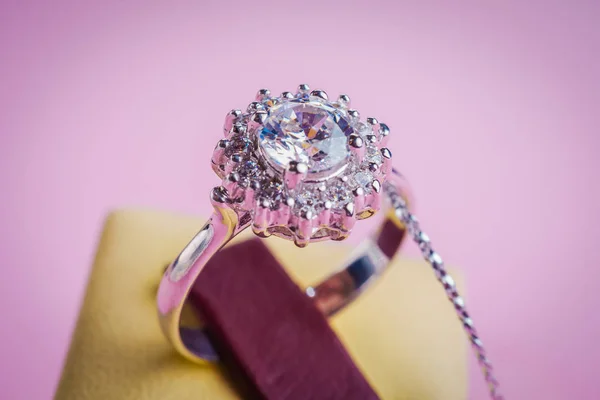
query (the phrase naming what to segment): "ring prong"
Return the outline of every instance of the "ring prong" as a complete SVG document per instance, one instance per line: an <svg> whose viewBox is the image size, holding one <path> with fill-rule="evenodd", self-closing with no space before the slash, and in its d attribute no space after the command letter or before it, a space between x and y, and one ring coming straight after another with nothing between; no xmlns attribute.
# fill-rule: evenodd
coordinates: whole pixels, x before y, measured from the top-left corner
<svg viewBox="0 0 600 400"><path fill-rule="evenodd" d="M242 124L243 123L236 122L231 128L225 135L227 139L230 139L236 136L244 135L247 131L246 125Z"/></svg>
<svg viewBox="0 0 600 400"><path fill-rule="evenodd" d="M295 161L291 161L288 166L284 173L284 180L286 187L290 190L294 189L306 178L308 171L308 167L305 163Z"/></svg>
<svg viewBox="0 0 600 400"><path fill-rule="evenodd" d="M350 202L344 206L342 214L340 231L342 236L347 236L352 229L356 221L355 215L356 211L355 203Z"/></svg>
<svg viewBox="0 0 600 400"><path fill-rule="evenodd" d="M217 164L213 161L211 161L211 166L213 170L219 177L219 178L223 179L225 175L225 164Z"/></svg>
<svg viewBox="0 0 600 400"><path fill-rule="evenodd" d="M316 97L322 100L328 101L328 96L326 92L322 90L313 90L310 94L311 97Z"/></svg>
<svg viewBox="0 0 600 400"><path fill-rule="evenodd" d="M226 204L230 202L229 197L229 195L226 189L222 186L219 186L212 189L210 196L211 203L212 203L214 207L218 207L221 208Z"/></svg>
<svg viewBox="0 0 600 400"><path fill-rule="evenodd" d="M379 130L374 128L379 128L379 123L377 119L373 117L367 117L366 122L373 127L373 131L376 132Z"/></svg>
<svg viewBox="0 0 600 400"><path fill-rule="evenodd" d="M230 157L230 161L234 163L234 164L238 164L242 162L243 161L243 157L242 155L238 153L239 154L234 154Z"/></svg>
<svg viewBox="0 0 600 400"><path fill-rule="evenodd" d="M254 132L258 128L263 125L266 119L267 119L268 113L264 110L257 110L251 114L249 119L248 122L248 129L250 132Z"/></svg>
<svg viewBox="0 0 600 400"><path fill-rule="evenodd" d="M389 138L389 137L390 130L386 123L380 123L379 126L379 140L380 146L384 146L386 145Z"/></svg>
<svg viewBox="0 0 600 400"><path fill-rule="evenodd" d="M377 172L379 168L379 165L377 163L371 162L368 165L369 170L374 173L375 172Z"/></svg>
<svg viewBox="0 0 600 400"><path fill-rule="evenodd" d="M271 93L269 89L263 88L258 91L255 97L255 99L257 102L261 102L266 100L270 97Z"/></svg>
<svg viewBox="0 0 600 400"><path fill-rule="evenodd" d="M382 186L380 181L378 179L374 179L370 184L373 191L377 193L381 193Z"/></svg>
<svg viewBox="0 0 600 400"><path fill-rule="evenodd" d="M351 101L349 96L345 94L341 94L338 98L338 104L339 104L344 107L349 108L351 104Z"/></svg>
<svg viewBox="0 0 600 400"><path fill-rule="evenodd" d="M253 220L252 229L255 234L260 237L267 237L271 235L268 232L269 221L270 213L270 203L266 200L260 200L255 203L254 216Z"/></svg>
<svg viewBox="0 0 600 400"><path fill-rule="evenodd" d="M255 101L253 102L252 102L248 105L247 110L248 113L253 113L260 110L265 110L265 107L261 102Z"/></svg>
<svg viewBox="0 0 600 400"><path fill-rule="evenodd" d="M225 173L228 174L232 173L237 167L242 161L243 163L244 157L240 154L233 154L229 159L225 165Z"/></svg>
<svg viewBox="0 0 600 400"><path fill-rule="evenodd" d="M245 188L243 204L244 209L248 209L252 208L252 205L255 204L256 200L256 194L257 192L260 188L260 183L257 181L251 181L249 187Z"/></svg>
<svg viewBox="0 0 600 400"><path fill-rule="evenodd" d="M226 190L230 193L232 198L236 198L239 193L241 190L239 183L241 179L239 173L235 172L231 172L225 177L224 182L224 184L223 184Z"/></svg>
<svg viewBox="0 0 600 400"><path fill-rule="evenodd" d="M320 225L329 226L331 217L331 211L333 204L329 201L325 201L324 206L324 208L319 212L318 217L318 224Z"/></svg>
<svg viewBox="0 0 600 400"><path fill-rule="evenodd" d="M373 210L378 210L381 208L382 198L382 186L380 180L374 179L371 183L370 181L371 192L368 197L368 206Z"/></svg>
<svg viewBox="0 0 600 400"><path fill-rule="evenodd" d="M370 126L372 134L366 136L373 136L368 138L371 144L372 143L376 143L378 138L378 133L380 129L380 125L378 120L376 118L372 117L368 117L366 120L367 125Z"/></svg>
<svg viewBox="0 0 600 400"><path fill-rule="evenodd" d="M230 131L235 123L241 116L242 115L242 111L238 109L233 109L226 115L225 122L223 127L223 131L225 136L228 136Z"/></svg>
<svg viewBox="0 0 600 400"><path fill-rule="evenodd" d="M281 103L281 99L274 97L272 97L265 101L265 104L267 110Z"/></svg>
<svg viewBox="0 0 600 400"><path fill-rule="evenodd" d="M271 211L271 218L270 223L273 225L277 225L288 226L293 206L294 206L294 200L292 197L288 197L286 200L281 202L276 210Z"/></svg>
<svg viewBox="0 0 600 400"><path fill-rule="evenodd" d="M363 138L361 138L358 134L353 133L348 136L348 144L352 153L356 156L356 159L361 163L363 159L365 154L365 147Z"/></svg>
<svg viewBox="0 0 600 400"><path fill-rule="evenodd" d="M300 84L297 89L297 94L300 96L307 96L310 91L310 86L307 84Z"/></svg>
<svg viewBox="0 0 600 400"><path fill-rule="evenodd" d="M312 235L313 225L313 216L311 211L301 213L298 219L298 226L294 240L297 247L306 247L310 241Z"/></svg>
<svg viewBox="0 0 600 400"><path fill-rule="evenodd" d="M359 112L357 110L353 109L349 109L347 112L349 117L350 117L353 122L357 122L359 120L360 116Z"/></svg>
<svg viewBox="0 0 600 400"><path fill-rule="evenodd" d="M391 161L392 155L391 151L387 148L383 147L380 151L380 152L382 156L382 162L381 169L384 174L387 174L391 172L392 167L392 163Z"/></svg>
<svg viewBox="0 0 600 400"><path fill-rule="evenodd" d="M353 204L355 214L363 210L365 203L365 192L363 188L362 187L358 187L353 190L352 193L354 197Z"/></svg>
<svg viewBox="0 0 600 400"><path fill-rule="evenodd" d="M227 161L227 157L225 156L225 152L226 148L230 145L230 141L226 139L221 139L217 144L214 151L213 152L212 158L211 160L213 164L218 165L223 165Z"/></svg>

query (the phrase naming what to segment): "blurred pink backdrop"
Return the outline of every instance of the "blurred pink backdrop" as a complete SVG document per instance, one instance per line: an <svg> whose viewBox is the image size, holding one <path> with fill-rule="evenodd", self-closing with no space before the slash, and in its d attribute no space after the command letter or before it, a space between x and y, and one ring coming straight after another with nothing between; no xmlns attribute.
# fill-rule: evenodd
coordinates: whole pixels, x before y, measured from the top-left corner
<svg viewBox="0 0 600 400"><path fill-rule="evenodd" d="M266 87L277 93L305 82L333 93L348 92L357 108L388 123L392 130L391 146L398 167L410 178L417 196L419 217L448 263L461 266L469 278L468 302L494 363L508 399L599 399L597 369L600 364L598 294L600 288L599 211L600 37L597 24L600 8L592 1L405 2L401 1L331 2L309 0L301 2L256 2L47 1L3 1L0 6L0 246L2 323L0 333L0 399L51 399L72 331L103 218L112 208L132 206L201 214L209 212L208 190L218 182L207 164L214 144L219 137L224 115L231 108L245 106L259 88ZM486 399L485 388L473 362L471 377L471 399ZM364 224L351 240L358 242L370 226Z"/></svg>

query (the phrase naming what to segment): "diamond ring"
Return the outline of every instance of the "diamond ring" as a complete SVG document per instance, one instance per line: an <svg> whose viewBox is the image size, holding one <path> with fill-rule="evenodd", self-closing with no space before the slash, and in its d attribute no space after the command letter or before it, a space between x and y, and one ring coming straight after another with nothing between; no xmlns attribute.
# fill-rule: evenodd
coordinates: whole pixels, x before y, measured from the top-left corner
<svg viewBox="0 0 600 400"><path fill-rule="evenodd" d="M363 119L351 106L349 96L341 95L334 101L330 101L326 92L301 84L295 93L287 92L275 97L266 89L261 89L245 111L233 110L226 115L223 138L217 144L210 163L223 183L213 189L210 196L214 211L211 218L167 269L160 284L157 298L161 328L179 353L195 362L216 361L218 356L204 332L179 326L183 305L196 279L201 279L201 271L210 258L242 230L249 228L260 237L276 236L292 241L301 248L315 241L347 239L357 221L371 217L383 208L386 212L380 228L365 241L352 261L321 282L305 289L306 293L326 316L332 315L350 303L385 270L406 236L414 239L444 286L466 329L495 398L499 398L489 362L461 298L438 253L432 249L430 241L409 209L412 203L407 185L401 174L392 168L390 151L386 146L390 132L388 126L371 117Z"/></svg>

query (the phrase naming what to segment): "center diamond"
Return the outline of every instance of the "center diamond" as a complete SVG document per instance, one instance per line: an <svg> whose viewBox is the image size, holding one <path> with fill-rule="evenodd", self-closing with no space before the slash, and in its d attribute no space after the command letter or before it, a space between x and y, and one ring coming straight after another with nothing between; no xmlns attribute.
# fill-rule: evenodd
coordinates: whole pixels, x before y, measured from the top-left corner
<svg viewBox="0 0 600 400"><path fill-rule="evenodd" d="M270 110L269 115L258 135L259 143L269 163L278 170L283 171L289 164L291 160L307 164L309 168L309 175L315 175L328 171L334 172L342 168L347 162L351 153L346 139L353 131L347 118L337 109L332 106L318 101L302 100L298 99L289 101L276 106Z"/></svg>

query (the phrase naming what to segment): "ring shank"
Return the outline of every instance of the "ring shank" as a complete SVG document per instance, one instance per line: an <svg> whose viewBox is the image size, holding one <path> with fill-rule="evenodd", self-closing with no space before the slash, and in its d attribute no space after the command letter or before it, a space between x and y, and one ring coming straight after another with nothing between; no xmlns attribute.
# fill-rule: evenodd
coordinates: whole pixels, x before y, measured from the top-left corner
<svg viewBox="0 0 600 400"><path fill-rule="evenodd" d="M217 361L218 356L203 329L184 327L179 324L184 304L196 280L209 260L243 228L238 225L237 215L229 209L216 209L214 214L167 269L162 277L157 296L158 309L161 328L178 352L194 362ZM330 275L322 281L306 289L306 293L326 316L331 316L349 304L386 270L405 237L405 226L396 215L393 208L385 201L387 209L384 220L379 229L359 247L357 254L349 263ZM406 199L408 192L404 181L397 173L395 182L390 184L389 188Z"/></svg>

